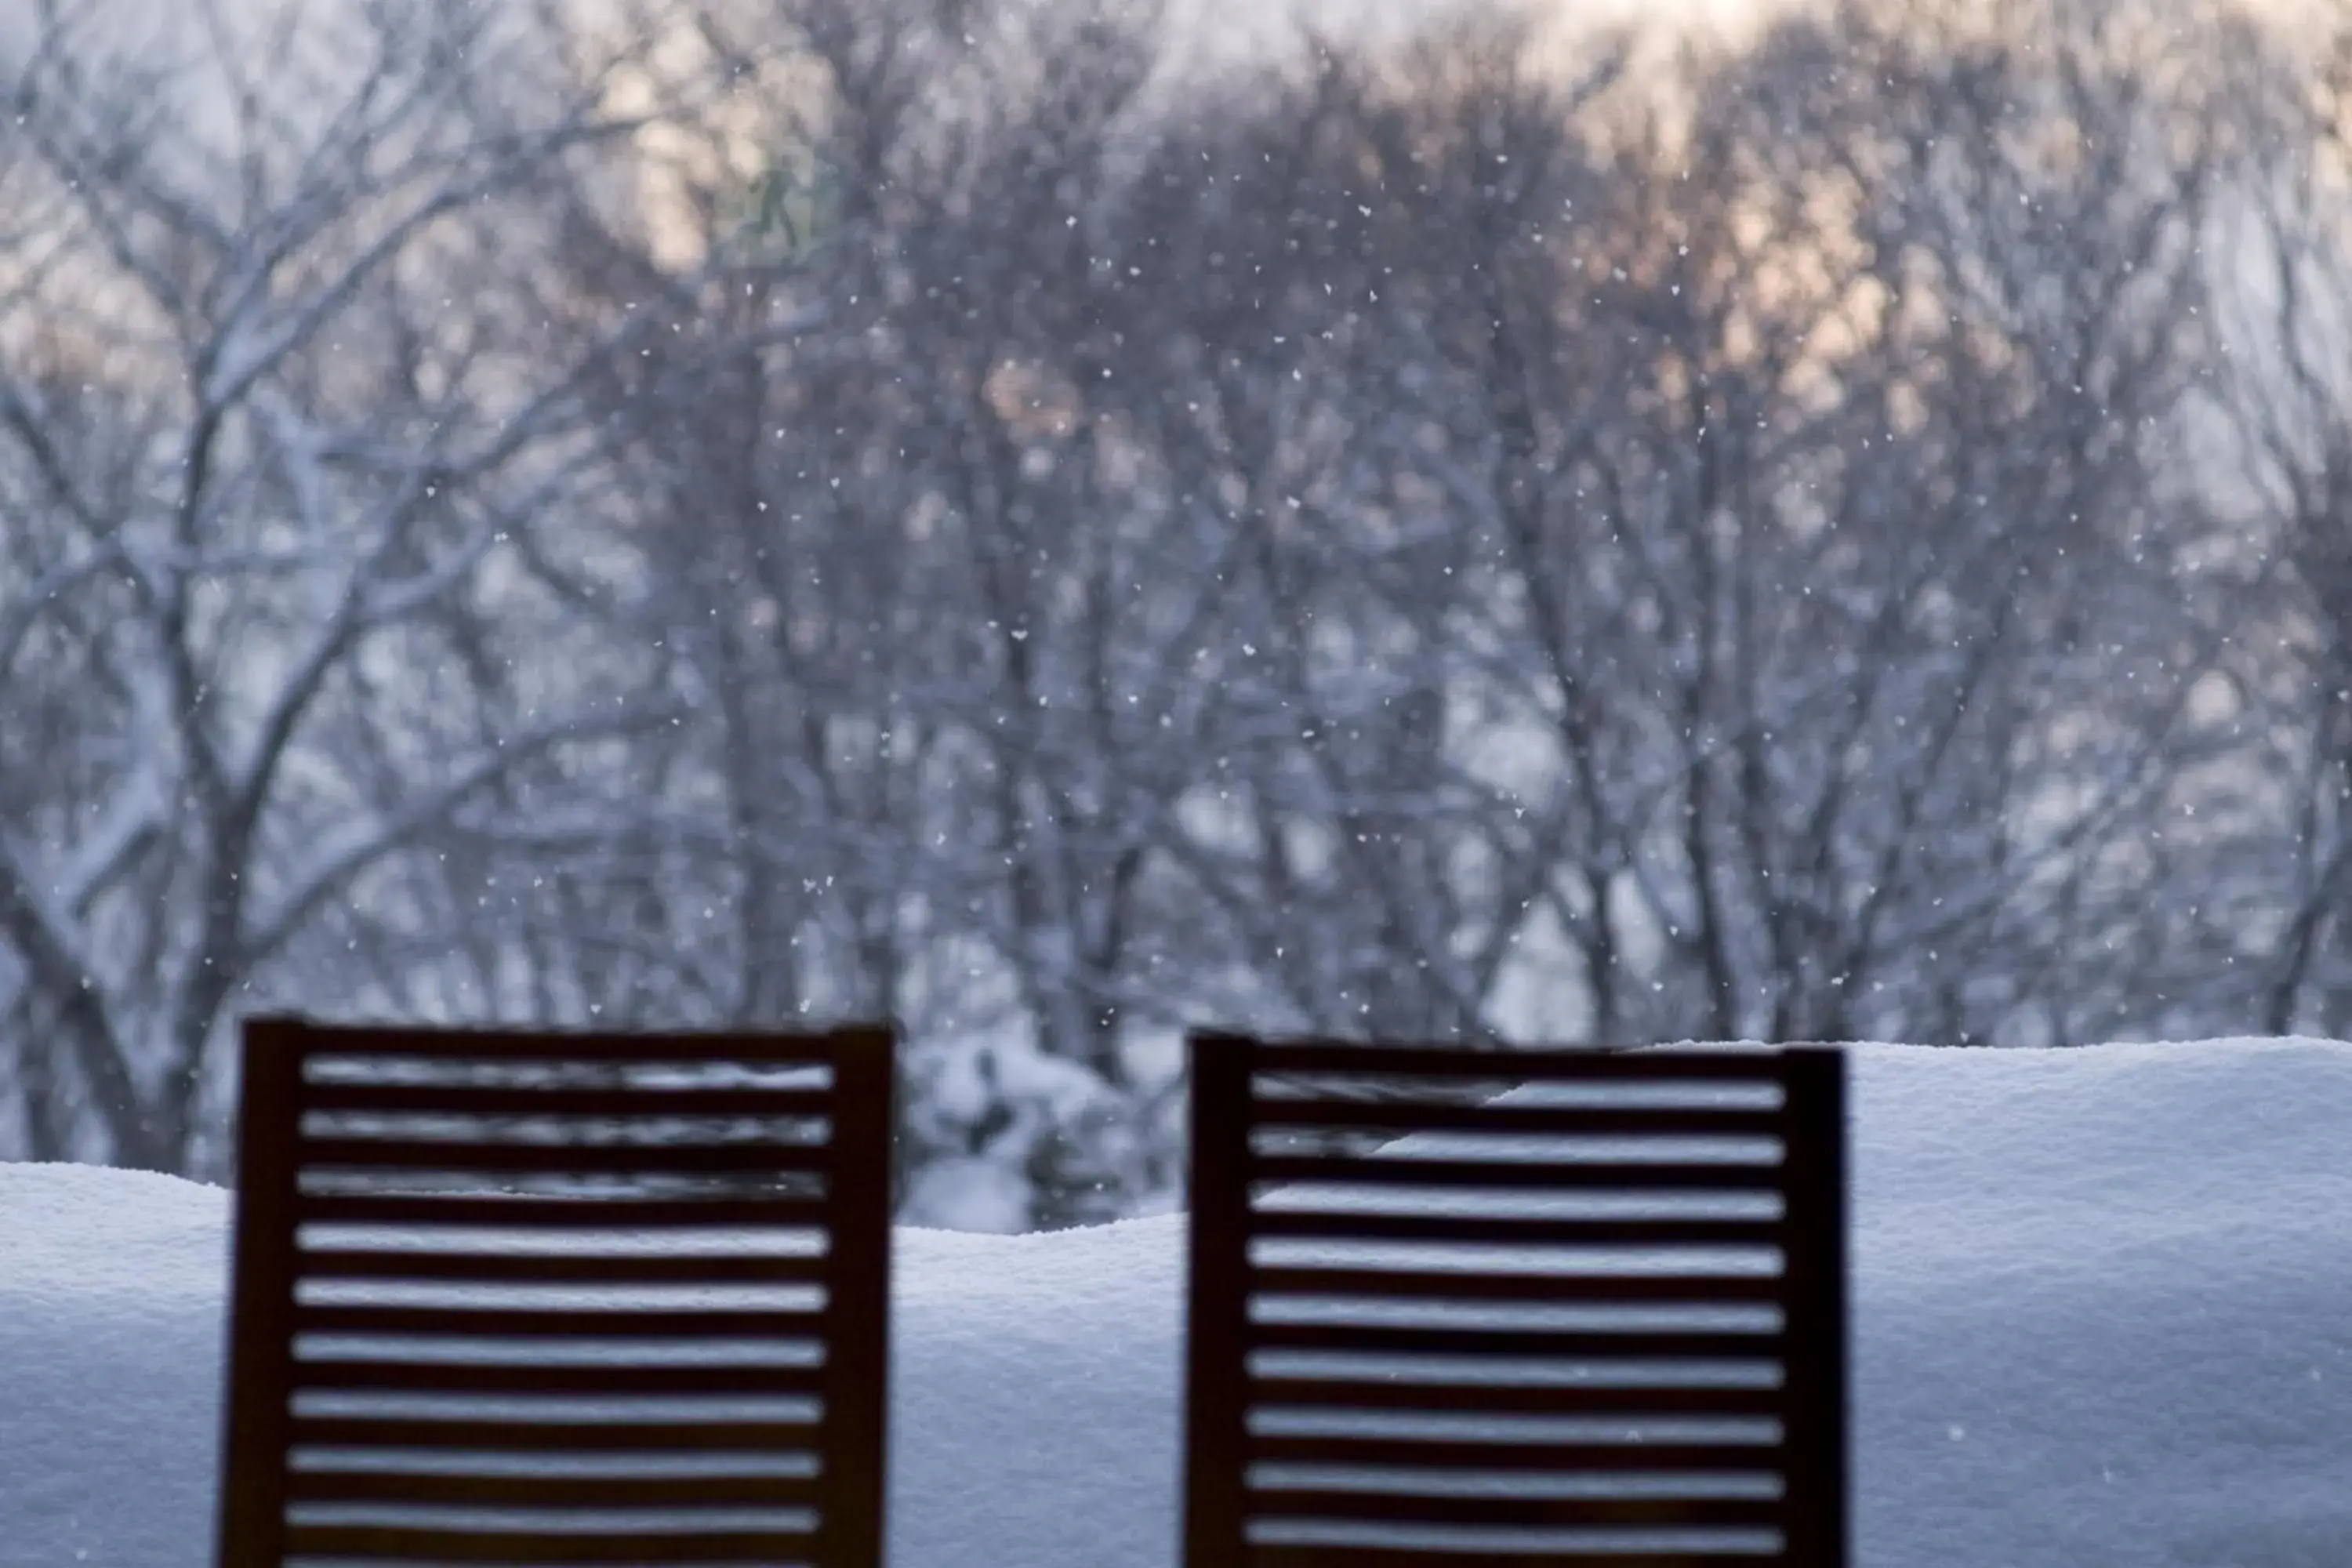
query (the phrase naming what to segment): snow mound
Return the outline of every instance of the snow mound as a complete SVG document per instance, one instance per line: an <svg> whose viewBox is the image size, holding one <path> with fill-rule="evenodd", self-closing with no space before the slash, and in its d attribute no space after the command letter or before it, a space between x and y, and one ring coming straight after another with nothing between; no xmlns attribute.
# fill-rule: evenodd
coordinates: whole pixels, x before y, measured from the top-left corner
<svg viewBox="0 0 2352 1568"><path fill-rule="evenodd" d="M2352 1045L2303 1040L2246 1040L2042 1052L1856 1047L1853 1055L1856 1563L1864 1568L2336 1568L2352 1560ZM890 1551L893 1568L1171 1568L1175 1561L1183 1219L1175 1215L1051 1235L1004 1237L903 1229L897 1234ZM0 1166L0 1568L207 1568L211 1552L228 1205L226 1193L159 1176L68 1165Z"/></svg>

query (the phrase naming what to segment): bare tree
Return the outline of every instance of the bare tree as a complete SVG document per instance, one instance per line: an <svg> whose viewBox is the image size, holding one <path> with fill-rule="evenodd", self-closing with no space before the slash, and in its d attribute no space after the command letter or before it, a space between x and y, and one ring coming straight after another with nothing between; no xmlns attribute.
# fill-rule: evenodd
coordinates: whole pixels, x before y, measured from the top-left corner
<svg viewBox="0 0 2352 1568"><path fill-rule="evenodd" d="M46 703L58 733L13 759L0 845L0 921L41 1033L14 1037L14 1052L48 1051L49 1103L66 1065L118 1163L185 1171L196 1158L211 1051L232 998L270 994L272 968L323 912L501 783L573 745L656 721L624 659L602 693L591 666L492 733L467 722L462 682L413 684L413 673L463 660L465 617L502 607L517 536L577 497L582 472L573 395L582 366L622 352L643 326L626 318L552 353L478 263L517 237L499 230L531 185L631 125L602 109L598 82L557 83L522 67L523 43L470 5L350 8L286 24L268 74L225 23L193 66L149 67L98 46L97 11L47 12L35 52L13 87L12 153L37 173L60 262L15 299L9 336L33 345L0 386L10 481L37 567L10 584L9 700ZM359 757L336 753L356 727L376 742Z"/></svg>
<svg viewBox="0 0 2352 1568"><path fill-rule="evenodd" d="M2242 43L2228 110L2244 135L2230 202L2217 216L2210 244L2229 338L2210 411L2222 437L2198 489L2243 546L2216 564L2240 585L2244 630L2239 686L2260 766L2231 840L2237 855L2217 880L2214 919L2227 931L2228 956L2262 979L2261 1023L2273 1032L2339 1029L2352 1014L2344 916L2352 889L2352 824L2344 812L2352 778L2352 383L2345 373L2352 342L2352 30L2342 30L2330 47L2294 57L2259 38Z"/></svg>
<svg viewBox="0 0 2352 1568"><path fill-rule="evenodd" d="M2330 1021L2347 1005L2344 520L2344 119L2308 68L2190 0L1837 6L1714 52L1592 38L1564 57L1528 21L1461 15L1395 44L1325 38L1254 68L1186 74L1150 6L874 0L615 0L587 25L531 5L339 3L263 13L191 6L172 52L100 47L102 7L41 6L0 143L0 1075L30 1152L205 1171L216 1041L236 1006L634 1025L890 1014L909 1034L899 1176L916 1213L959 1223L1071 1224L1168 1201L1180 1180L1172 1038L1197 1022L1390 1038L1899 1036L1967 1043Z"/></svg>

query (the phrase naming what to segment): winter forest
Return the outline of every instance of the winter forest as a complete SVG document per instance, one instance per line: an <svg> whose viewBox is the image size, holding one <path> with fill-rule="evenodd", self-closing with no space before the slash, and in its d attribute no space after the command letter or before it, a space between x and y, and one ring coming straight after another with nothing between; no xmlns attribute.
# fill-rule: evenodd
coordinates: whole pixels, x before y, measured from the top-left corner
<svg viewBox="0 0 2352 1568"><path fill-rule="evenodd" d="M1013 1231L1168 1209L1181 1201L1185 1026L1476 1043L1864 1038L1981 1047L2352 1029L2352 13L2207 0L1861 0L1754 10L1737 29L1569 25L1573 7L1463 6L1232 47L1220 21L1106 0L27 0L0 37L0 1160L78 1160L225 1180L235 1021L246 1015L643 1027L895 1016L908 1038L898 1158L908 1220Z"/></svg>

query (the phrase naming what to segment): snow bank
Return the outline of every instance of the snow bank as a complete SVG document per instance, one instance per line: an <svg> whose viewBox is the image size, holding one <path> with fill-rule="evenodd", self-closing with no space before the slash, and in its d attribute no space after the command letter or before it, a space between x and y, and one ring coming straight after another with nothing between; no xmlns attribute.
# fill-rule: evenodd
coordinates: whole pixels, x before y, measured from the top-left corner
<svg viewBox="0 0 2352 1568"><path fill-rule="evenodd" d="M2352 1046L2312 1041L2224 1041L2037 1053L1860 1047L1855 1056L1857 1562L1865 1568L2337 1568L2352 1560ZM899 1568L1168 1568L1174 1562L1182 1220L1172 1216L1042 1237L898 1233L891 1563ZM196 1568L209 1564L227 1204L221 1191L153 1176L80 1167L0 1165L0 1564L6 1568Z"/></svg>

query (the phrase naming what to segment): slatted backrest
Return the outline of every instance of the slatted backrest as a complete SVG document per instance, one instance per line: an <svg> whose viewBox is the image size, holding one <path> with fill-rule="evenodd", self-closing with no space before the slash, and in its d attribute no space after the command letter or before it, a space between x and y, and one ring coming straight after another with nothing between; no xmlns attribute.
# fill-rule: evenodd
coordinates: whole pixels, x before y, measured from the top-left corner
<svg viewBox="0 0 2352 1568"><path fill-rule="evenodd" d="M1185 1547L1187 1568L1693 1568L1710 1563L1844 1568L1847 1561L1844 1062L1835 1049L1484 1052L1193 1038ZM1505 1079L1523 1086L1483 1103L1347 1097L1349 1079L1412 1084ZM1298 1153L1297 1132L1338 1127L1386 1131L1400 1141L1364 1153Z"/></svg>
<svg viewBox="0 0 2352 1568"><path fill-rule="evenodd" d="M221 1568L404 1563L750 1563L875 1568L882 1555L892 1036L882 1027L796 1036L598 1037L336 1027L261 1019L247 1025L219 1555Z"/></svg>

